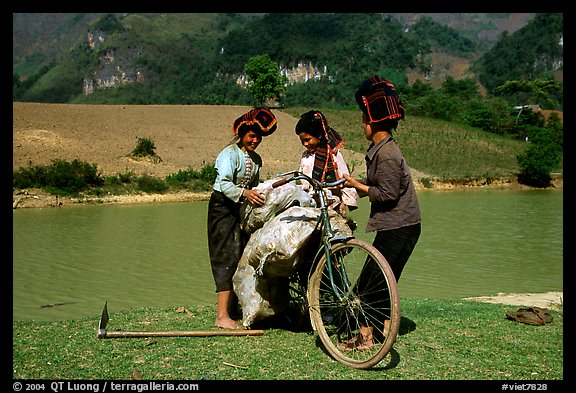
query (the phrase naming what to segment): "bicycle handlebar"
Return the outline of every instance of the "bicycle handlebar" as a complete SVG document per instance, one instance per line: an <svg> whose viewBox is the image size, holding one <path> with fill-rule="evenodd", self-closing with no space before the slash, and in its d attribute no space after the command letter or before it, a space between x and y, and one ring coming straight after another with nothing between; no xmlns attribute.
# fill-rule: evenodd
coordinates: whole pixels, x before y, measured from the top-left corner
<svg viewBox="0 0 576 393"><path fill-rule="evenodd" d="M277 174L278 177L285 176L291 174L292 176L288 178L281 179L277 181L272 184L272 188L275 188L295 180L302 179L308 181L314 188L318 187L319 188L324 188L335 187L343 183L347 180L344 178L340 179L334 182L326 183L328 182L320 182L298 171L290 171L281 174Z"/></svg>
<svg viewBox="0 0 576 393"><path fill-rule="evenodd" d="M272 188L275 188L285 184L289 182L289 180L285 178L277 181L272 184Z"/></svg>

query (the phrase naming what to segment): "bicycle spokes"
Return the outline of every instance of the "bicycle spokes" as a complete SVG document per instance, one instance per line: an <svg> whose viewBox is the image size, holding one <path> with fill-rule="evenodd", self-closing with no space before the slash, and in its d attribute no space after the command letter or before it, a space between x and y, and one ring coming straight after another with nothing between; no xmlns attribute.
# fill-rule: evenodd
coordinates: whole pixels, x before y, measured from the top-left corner
<svg viewBox="0 0 576 393"><path fill-rule="evenodd" d="M352 239L345 242L334 245L329 255L322 258L311 277L309 286L310 314L320 338L331 355L342 363L358 368L367 368L377 363L389 352L395 340L399 323L399 304L397 288L392 272L384 258L368 243L356 239Z"/></svg>

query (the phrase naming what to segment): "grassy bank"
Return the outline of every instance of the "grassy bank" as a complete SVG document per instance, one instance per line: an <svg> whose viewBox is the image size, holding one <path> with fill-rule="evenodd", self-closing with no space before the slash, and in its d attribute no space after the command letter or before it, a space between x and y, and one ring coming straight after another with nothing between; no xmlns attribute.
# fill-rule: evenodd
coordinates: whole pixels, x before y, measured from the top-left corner
<svg viewBox="0 0 576 393"><path fill-rule="evenodd" d="M324 353L316 335L308 332L295 332L285 329L269 327L262 336L232 337L100 338L96 336L100 315L85 319L50 322L26 321L13 322L13 377L17 379L131 379L131 371L136 368L145 380L232 380L509 380L563 380L563 311L553 311L553 322L544 326L531 326L508 320L505 316L506 311L517 310L516 306L483 303L457 299L428 299L408 298L402 300L402 319L400 333L393 351L378 365L370 370L357 370L341 365ZM107 330L204 330L213 328L214 307L187 307L187 312L178 312L177 307L164 309L150 308L114 311L112 305Z"/></svg>
<svg viewBox="0 0 576 393"><path fill-rule="evenodd" d="M524 151L527 145L524 141L490 133L480 129L442 120L413 116L400 122L394 136L410 166L431 176L447 181L458 181L466 179L479 179L514 178L520 169L516 156ZM369 143L365 138L360 123L361 115L358 110L323 110L329 124L342 134L348 149L364 154ZM308 109L302 108L286 108L284 111L296 117Z"/></svg>

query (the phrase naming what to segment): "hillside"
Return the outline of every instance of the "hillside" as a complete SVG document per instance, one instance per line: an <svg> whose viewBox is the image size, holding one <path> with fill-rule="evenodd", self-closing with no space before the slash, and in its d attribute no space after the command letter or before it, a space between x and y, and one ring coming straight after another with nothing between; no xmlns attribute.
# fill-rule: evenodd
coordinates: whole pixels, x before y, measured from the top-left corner
<svg viewBox="0 0 576 393"><path fill-rule="evenodd" d="M377 72L385 72L392 81L400 85L424 79L437 88L448 76L459 78L474 76L469 70L471 62L477 59L491 47L501 32L512 33L527 25L536 14L444 13L380 14L361 13L309 14L305 13L248 15L244 14L145 14L69 14L66 18L43 14L13 14L13 96L16 101L97 104L205 104L250 105L250 98L238 84L243 78L243 67L250 57L267 52L291 81L282 100L285 105L307 105L312 96L319 105L336 104L344 107L353 104L346 92L355 88L364 76ZM35 29L36 25L47 25L47 29ZM367 27L360 32L357 28L358 24Z"/></svg>
<svg viewBox="0 0 576 393"><path fill-rule="evenodd" d="M488 48L495 43L503 32L513 33L526 25L535 15L535 13L501 13L499 14L481 13L391 13L389 14L407 26L413 25L417 20L423 16L427 16L439 23L454 29L471 38L479 40L484 48Z"/></svg>
<svg viewBox="0 0 576 393"><path fill-rule="evenodd" d="M190 168L199 169L206 164L212 164L219 152L232 138L231 123L249 108L240 106L216 106L154 105L148 106L126 105L80 105L25 103L13 103L13 170L30 165L49 165L54 158L69 161L76 159L96 165L101 174L106 176L132 172L137 175L146 174L160 178ZM282 172L297 169L303 149L293 130L298 119L282 111L276 110L279 126L275 133L265 139L258 149L264 163L262 174L263 179L269 179ZM69 199L60 199L38 190L28 190L14 194L13 199L14 207L40 207L74 203ZM174 195L147 195L113 196L98 198L100 202L121 203L175 201L202 199L205 195L182 192ZM150 138L156 144L156 152L163 161L156 163L146 160L136 161L128 156L137 144L137 137ZM487 186L481 182L464 184L442 183L435 182L424 185L421 180L430 176L412 168L412 173L416 187L420 189L428 188L447 189L460 187ZM364 154L343 150L347 161L360 163L364 162ZM519 184L494 181L492 187L519 188ZM359 164L353 173L361 175L363 166ZM561 179L554 184L561 187Z"/></svg>
<svg viewBox="0 0 576 393"><path fill-rule="evenodd" d="M104 176L132 172L138 175L146 174L162 178L169 174L191 167L197 169L214 162L218 153L233 137L231 129L232 121L251 108L239 106L202 106L161 105L145 106L79 105L24 103L13 103L13 169L29 165L46 165L56 158L71 161L77 158L97 165ZM264 161L263 174L267 179L275 174L297 168L303 150L293 130L298 119L275 110L279 125L278 130L268 138L264 139L258 150ZM137 137L147 137L156 144L156 151L162 161L156 164L148 160L136 161L128 156L137 144Z"/></svg>
<svg viewBox="0 0 576 393"><path fill-rule="evenodd" d="M160 178L191 167L198 170L207 164L213 164L220 150L231 141L233 135L231 129L232 122L250 107L205 105L192 106L178 105L153 105L149 106L127 105L83 105L24 103L13 103L13 170L31 165L49 165L55 158L71 162L76 159L96 165L103 176L108 176L131 172L138 176L145 174ZM258 150L264 161L262 172L263 180L271 178L280 173L298 168L303 149L293 130L298 119L279 111L275 111L279 126L273 135L264 139ZM70 203L70 199L59 199L39 190L27 190L14 195L14 205L20 207L54 206L61 203ZM175 195L136 195L121 197L117 196L107 199L116 203L187 200L205 198L205 195L181 192ZM148 159L136 160L128 156L136 145L139 137L149 138L155 143L160 162L155 163ZM346 156L350 159L363 160L363 154L346 151Z"/></svg>

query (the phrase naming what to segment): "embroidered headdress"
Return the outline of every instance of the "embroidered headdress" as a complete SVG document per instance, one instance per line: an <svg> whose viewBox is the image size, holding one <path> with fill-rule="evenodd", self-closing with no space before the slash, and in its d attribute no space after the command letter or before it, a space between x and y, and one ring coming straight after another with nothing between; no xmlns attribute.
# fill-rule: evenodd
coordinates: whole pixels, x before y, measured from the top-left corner
<svg viewBox="0 0 576 393"><path fill-rule="evenodd" d="M277 128L277 120L273 113L267 108L260 107L252 109L235 120L232 127L232 130L235 135L243 134L250 130L251 130L265 136L271 135Z"/></svg>
<svg viewBox="0 0 576 393"><path fill-rule="evenodd" d="M305 132L321 140L315 151L315 159L312 178L319 181L333 182L339 179L337 163L335 161L335 156L339 148L344 147L344 141L340 135L331 127L327 123L325 116L320 111L312 110L302 114L295 128L297 134Z"/></svg>
<svg viewBox="0 0 576 393"><path fill-rule="evenodd" d="M393 84L382 77L374 75L363 82L355 93L355 98L360 108L367 116L371 122L378 122L390 119L404 119L404 107L399 97Z"/></svg>

